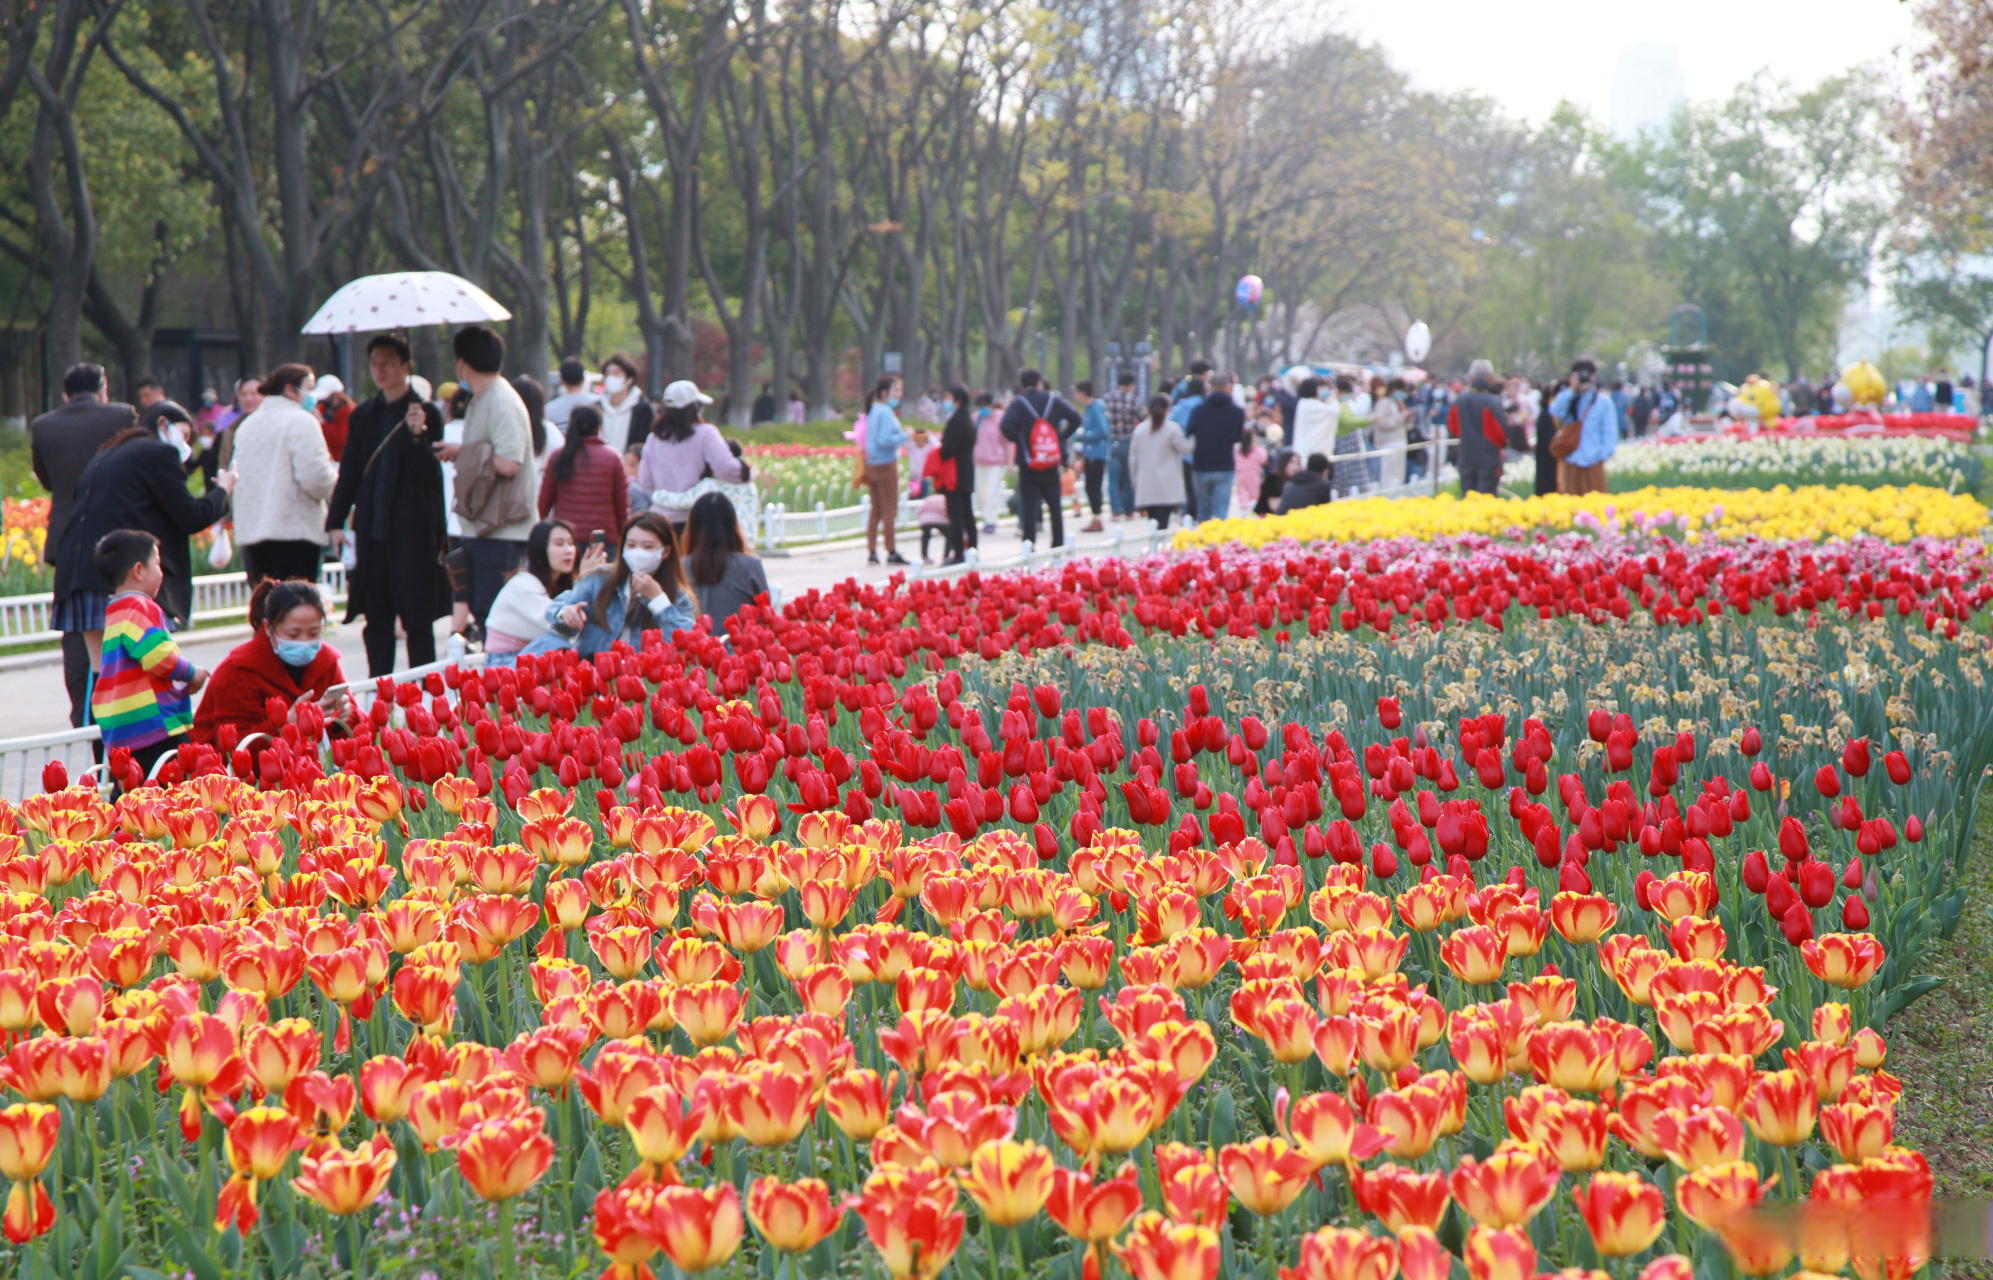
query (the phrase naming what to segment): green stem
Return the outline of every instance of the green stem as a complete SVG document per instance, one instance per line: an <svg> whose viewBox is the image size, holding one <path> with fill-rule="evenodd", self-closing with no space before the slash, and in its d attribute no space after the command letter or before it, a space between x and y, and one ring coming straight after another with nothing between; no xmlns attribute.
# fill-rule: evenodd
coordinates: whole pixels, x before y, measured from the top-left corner
<svg viewBox="0 0 1993 1280"><path fill-rule="evenodd" d="M365 1280L366 1270L364 1254L362 1248L358 1220L360 1212L348 1216L348 1245L355 1280Z"/></svg>
<svg viewBox="0 0 1993 1280"><path fill-rule="evenodd" d="M516 1246L514 1235L512 1203L511 1198L497 1201L497 1247L500 1276L505 1280L512 1280L516 1273Z"/></svg>

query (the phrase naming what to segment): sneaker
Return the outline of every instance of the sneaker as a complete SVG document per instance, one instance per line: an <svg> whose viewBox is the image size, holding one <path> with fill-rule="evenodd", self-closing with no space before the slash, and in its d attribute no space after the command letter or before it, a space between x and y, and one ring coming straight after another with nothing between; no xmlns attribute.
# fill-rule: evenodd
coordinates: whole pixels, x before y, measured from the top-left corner
<svg viewBox="0 0 1993 1280"><path fill-rule="evenodd" d="M905 566L911 564L908 560L895 551L888 555L886 562L889 565Z"/></svg>
<svg viewBox="0 0 1993 1280"><path fill-rule="evenodd" d="M877 566L882 562L876 552L868 554L868 565Z"/></svg>
<svg viewBox="0 0 1993 1280"><path fill-rule="evenodd" d="M982 526L982 532L987 535L994 535L997 531L995 524L986 524Z"/></svg>
<svg viewBox="0 0 1993 1280"><path fill-rule="evenodd" d="M1096 518L1080 530L1082 532L1095 533L1104 531L1104 527L1101 521Z"/></svg>

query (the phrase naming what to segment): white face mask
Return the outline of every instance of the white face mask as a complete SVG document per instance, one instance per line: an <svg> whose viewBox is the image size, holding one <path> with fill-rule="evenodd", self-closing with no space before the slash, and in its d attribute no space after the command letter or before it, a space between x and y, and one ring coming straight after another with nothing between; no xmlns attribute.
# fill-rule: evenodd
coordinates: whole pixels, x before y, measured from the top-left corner
<svg viewBox="0 0 1993 1280"><path fill-rule="evenodd" d="M626 377L620 373L611 373L604 376L602 383L603 388L606 393L613 396L622 394L627 388L629 384Z"/></svg>
<svg viewBox="0 0 1993 1280"><path fill-rule="evenodd" d="M183 463L192 457L193 451L188 441L185 429L181 424L173 423L168 425L165 435L166 442L172 444Z"/></svg>
<svg viewBox="0 0 1993 1280"><path fill-rule="evenodd" d="M663 557L662 550L635 548L623 549L622 558L624 562L633 573L651 574L655 572L661 564Z"/></svg>

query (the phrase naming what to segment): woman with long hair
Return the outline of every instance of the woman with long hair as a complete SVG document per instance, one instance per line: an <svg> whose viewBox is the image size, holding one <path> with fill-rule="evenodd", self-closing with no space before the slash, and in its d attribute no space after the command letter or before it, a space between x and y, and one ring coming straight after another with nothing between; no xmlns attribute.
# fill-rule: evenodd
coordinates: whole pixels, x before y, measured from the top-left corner
<svg viewBox="0 0 1993 1280"><path fill-rule="evenodd" d="M670 521L655 511L632 517L620 532L621 554L612 565L596 570L550 600L544 615L550 629L522 652L538 653L569 646L586 658L605 651L620 639L640 648L645 631L662 631L667 638L678 630L691 630L697 619L697 603L688 588L676 533Z"/></svg>
<svg viewBox="0 0 1993 1280"><path fill-rule="evenodd" d="M642 445L637 481L647 491L677 493L692 489L702 478L710 477L724 482L739 483L750 479L751 467L740 455L740 445L725 438L716 426L702 419L702 407L713 402L692 381L682 380L669 384L662 393L663 406L648 439ZM688 508L656 507L659 512L681 532L689 513Z"/></svg>
<svg viewBox="0 0 1993 1280"><path fill-rule="evenodd" d="M909 563L895 549L899 490L899 456L908 439L896 412L903 388L899 378L887 374L881 377L868 395L862 445L863 469L857 481L871 497L866 532L869 565L879 565L878 545L883 528L888 564L901 565Z"/></svg>
<svg viewBox="0 0 1993 1280"><path fill-rule="evenodd" d="M938 469L942 483L937 486L944 497L949 520L944 559L945 565L964 561L966 548L979 545L973 503L978 474L975 456L978 446L978 430L971 410L971 396L966 387L958 384L949 389L954 408L942 432Z"/></svg>
<svg viewBox="0 0 1993 1280"><path fill-rule="evenodd" d="M543 469L537 508L542 520L552 517L565 521L578 536L588 540L599 533L605 538L621 529L628 518L628 486L622 458L600 436L602 417L597 406L581 403L570 410L567 439L549 458L550 465Z"/></svg>
<svg viewBox="0 0 1993 1280"><path fill-rule="evenodd" d="M546 419L546 406L549 399L545 385L538 379L529 375L520 375L511 379L512 385L527 410L536 468L544 471L548 461L550 448L559 448L565 439L561 430Z"/></svg>
<svg viewBox="0 0 1993 1280"><path fill-rule="evenodd" d="M554 597L572 588L578 575L584 577L605 565L609 556L603 544L590 541L584 554L571 525L558 518L537 523L527 538L524 566L507 581L495 601L487 622L485 652L493 656L516 654L548 631L547 608Z"/></svg>
<svg viewBox="0 0 1993 1280"><path fill-rule="evenodd" d="M715 631L724 631L730 619L770 590L761 561L750 553L733 504L724 494L706 493L695 502L689 514L684 552L689 577L702 616L711 617Z"/></svg>

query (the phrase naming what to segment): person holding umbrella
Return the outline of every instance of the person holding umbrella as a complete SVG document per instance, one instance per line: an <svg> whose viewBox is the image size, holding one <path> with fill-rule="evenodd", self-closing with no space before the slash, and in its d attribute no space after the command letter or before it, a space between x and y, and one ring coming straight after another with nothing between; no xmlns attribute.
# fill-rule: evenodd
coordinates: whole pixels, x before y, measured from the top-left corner
<svg viewBox="0 0 1993 1280"><path fill-rule="evenodd" d="M408 342L396 333L375 336L367 345L368 368L377 393L353 409L325 524L336 548L351 537L355 561L348 582L347 621L362 620L369 675L379 676L395 670L397 621L405 634L408 666L417 667L436 661L433 622L451 612L451 582L441 559L447 537L442 466L431 446L442 439L442 414L436 406L424 402L411 383L412 357Z"/></svg>

